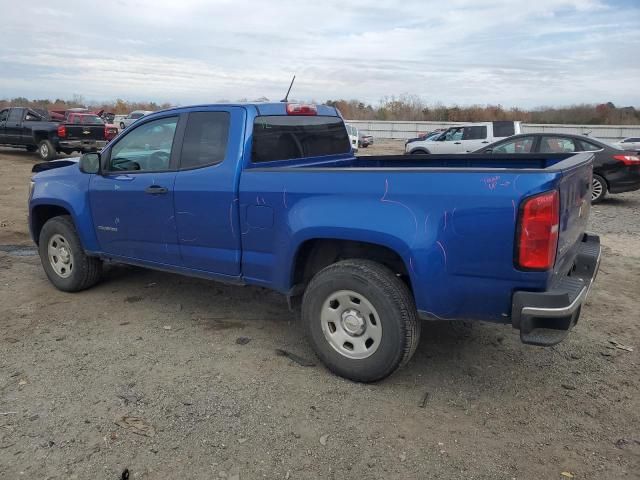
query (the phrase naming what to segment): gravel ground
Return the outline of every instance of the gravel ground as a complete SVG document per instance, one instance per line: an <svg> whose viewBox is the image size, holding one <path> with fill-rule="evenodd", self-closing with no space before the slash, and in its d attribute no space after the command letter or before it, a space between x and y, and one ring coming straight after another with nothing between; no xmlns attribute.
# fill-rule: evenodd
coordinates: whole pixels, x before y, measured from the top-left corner
<svg viewBox="0 0 640 480"><path fill-rule="evenodd" d="M25 222L28 175L36 159L32 154L0 149L0 381L0 479L120 479L126 468L134 479L316 479L637 479L640 475L640 412L638 354L640 347L640 192L615 196L592 209L591 229L602 235L604 254L601 272L577 327L563 344L545 349L520 344L516 331L500 325L425 322L421 342L412 362L387 380L373 385L355 384L332 375L319 364L307 368L274 352L281 348L318 363L304 339L296 315L288 311L284 298L263 289L234 287L130 267L112 266L100 286L78 294L64 294L50 286L30 245ZM401 150L400 142L381 142L361 153L393 153Z"/></svg>

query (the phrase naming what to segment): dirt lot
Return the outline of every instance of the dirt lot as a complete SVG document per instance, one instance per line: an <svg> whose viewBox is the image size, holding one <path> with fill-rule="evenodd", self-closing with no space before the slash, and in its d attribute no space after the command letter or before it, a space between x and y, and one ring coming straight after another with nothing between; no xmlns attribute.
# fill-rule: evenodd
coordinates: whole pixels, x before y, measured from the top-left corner
<svg viewBox="0 0 640 480"><path fill-rule="evenodd" d="M27 184L35 156L5 148L0 153L0 479L119 479L126 467L134 479L315 479L636 479L640 477L640 312L640 192L615 196L593 209L591 229L602 235L604 254L601 272L578 327L562 345L546 349L522 345L515 331L504 325L425 322L420 347L408 366L378 385L360 385L338 378L320 366L304 367L274 352L281 348L317 362L305 341L295 314L288 312L284 298L262 289L232 287L168 274L118 266L110 268L103 284L76 295L60 293L48 283L33 250L14 247L30 244L26 226ZM389 142L367 149L366 153L401 151L401 144ZM236 343L240 336L251 340L245 344Z"/></svg>

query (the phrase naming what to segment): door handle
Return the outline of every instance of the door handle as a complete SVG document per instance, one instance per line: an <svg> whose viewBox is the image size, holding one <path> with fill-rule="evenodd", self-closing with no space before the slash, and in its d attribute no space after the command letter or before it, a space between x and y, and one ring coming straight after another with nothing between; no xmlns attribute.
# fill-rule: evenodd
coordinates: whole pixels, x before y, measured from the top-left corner
<svg viewBox="0 0 640 480"><path fill-rule="evenodd" d="M151 185L153 186L150 186L145 189L145 193L147 193L153 195L165 194L168 193L168 189L164 187L156 185Z"/></svg>
<svg viewBox="0 0 640 480"><path fill-rule="evenodd" d="M454 144L458 145L462 143L460 142L454 142Z"/></svg>
<svg viewBox="0 0 640 480"><path fill-rule="evenodd" d="M484 141L480 143L487 144L491 142L488 141Z"/></svg>

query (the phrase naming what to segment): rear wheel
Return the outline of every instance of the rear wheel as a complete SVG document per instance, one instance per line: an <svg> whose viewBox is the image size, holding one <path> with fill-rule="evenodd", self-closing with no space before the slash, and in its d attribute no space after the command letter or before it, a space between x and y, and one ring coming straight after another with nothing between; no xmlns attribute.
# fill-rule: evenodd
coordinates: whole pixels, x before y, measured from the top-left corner
<svg viewBox="0 0 640 480"><path fill-rule="evenodd" d="M48 140L42 140L38 145L38 153L41 159L45 161L49 161L56 157L56 151L52 143Z"/></svg>
<svg viewBox="0 0 640 480"><path fill-rule="evenodd" d="M594 173L592 181L592 194L591 196L592 204L598 203L604 199L607 193L607 184L605 179L599 175L595 174Z"/></svg>
<svg viewBox="0 0 640 480"><path fill-rule="evenodd" d="M409 361L418 343L420 327L412 296L406 285L387 267L368 260L345 260L327 267L314 276L303 297L302 316L309 340L317 355L330 370L343 377L359 382L373 382L384 378Z"/></svg>
<svg viewBox="0 0 640 480"><path fill-rule="evenodd" d="M96 258L87 256L82 246L72 221L69 216L58 216L47 221L40 232L39 241L39 252L45 273L53 285L60 290L70 292L79 291L90 287L99 281L102 271L102 261Z"/></svg>
<svg viewBox="0 0 640 480"><path fill-rule="evenodd" d="M412 154L421 154L419 155L429 154L429 152L425 150L421 149L417 149L410 152Z"/></svg>

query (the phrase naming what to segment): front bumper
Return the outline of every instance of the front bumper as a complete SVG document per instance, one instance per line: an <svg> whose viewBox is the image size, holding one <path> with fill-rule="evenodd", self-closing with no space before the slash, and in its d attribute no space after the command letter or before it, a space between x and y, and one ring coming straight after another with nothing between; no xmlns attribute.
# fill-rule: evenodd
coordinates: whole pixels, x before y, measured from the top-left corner
<svg viewBox="0 0 640 480"><path fill-rule="evenodd" d="M101 140L64 140L59 142L59 149L63 150L88 151L96 151L102 149L107 143L107 141Z"/></svg>
<svg viewBox="0 0 640 480"><path fill-rule="evenodd" d="M562 341L577 322L584 304L595 279L600 265L601 249L599 237L595 235L585 234L583 238L572 270L550 290L545 292L533 292L519 291L514 293L512 301L512 326L520 330L520 336L523 343L542 346L552 346Z"/></svg>

